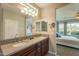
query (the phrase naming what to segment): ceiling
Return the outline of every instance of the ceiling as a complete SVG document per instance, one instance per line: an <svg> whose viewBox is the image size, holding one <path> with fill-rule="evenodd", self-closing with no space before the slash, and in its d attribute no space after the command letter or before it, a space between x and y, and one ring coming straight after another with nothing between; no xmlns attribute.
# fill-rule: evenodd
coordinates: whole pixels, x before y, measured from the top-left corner
<svg viewBox="0 0 79 59"><path fill-rule="evenodd" d="M35 4L41 8L47 7L48 6L52 4L53 3L37 3Z"/></svg>
<svg viewBox="0 0 79 59"><path fill-rule="evenodd" d="M43 8L44 8L51 5L55 5L57 9L58 8L62 7L69 4L67 3L35 3L38 7Z"/></svg>
<svg viewBox="0 0 79 59"><path fill-rule="evenodd" d="M64 20L63 21L72 19L70 20L75 19L77 18L75 17L77 12L79 12L79 6L78 8L79 4L79 3L74 3L70 4L62 8L57 9L56 12L56 20L60 21Z"/></svg>
<svg viewBox="0 0 79 59"><path fill-rule="evenodd" d="M10 9L15 11L19 11L17 10L21 11L20 10L21 9L25 8L19 4L15 3L5 3L7 4L3 3L2 2L2 6L5 8ZM36 6L34 7L44 8L51 5L55 5L52 3L36 3L32 5ZM62 4L58 3L56 4L55 4L57 8L58 8L65 5L66 4Z"/></svg>

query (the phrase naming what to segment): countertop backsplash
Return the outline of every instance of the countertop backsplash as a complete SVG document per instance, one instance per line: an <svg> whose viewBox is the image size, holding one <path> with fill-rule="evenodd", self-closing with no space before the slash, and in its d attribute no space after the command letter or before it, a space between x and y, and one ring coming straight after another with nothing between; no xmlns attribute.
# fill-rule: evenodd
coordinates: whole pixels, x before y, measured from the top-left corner
<svg viewBox="0 0 79 59"><path fill-rule="evenodd" d="M22 40L26 40L25 39L30 37L18 37L16 38L8 39L0 41L0 45L2 45L10 43L17 42ZM33 37L46 36L47 38L48 34L36 34L31 36Z"/></svg>

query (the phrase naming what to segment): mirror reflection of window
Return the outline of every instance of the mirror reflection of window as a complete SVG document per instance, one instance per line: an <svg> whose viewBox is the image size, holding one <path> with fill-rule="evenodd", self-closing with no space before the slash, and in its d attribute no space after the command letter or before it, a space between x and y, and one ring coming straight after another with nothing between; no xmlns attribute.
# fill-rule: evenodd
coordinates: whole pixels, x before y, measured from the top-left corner
<svg viewBox="0 0 79 59"><path fill-rule="evenodd" d="M40 22L36 22L36 32L40 32L41 31L40 28Z"/></svg>
<svg viewBox="0 0 79 59"><path fill-rule="evenodd" d="M59 33L63 35L64 35L64 23L60 23L59 26Z"/></svg>
<svg viewBox="0 0 79 59"><path fill-rule="evenodd" d="M42 31L47 31L47 22L42 21Z"/></svg>
<svg viewBox="0 0 79 59"><path fill-rule="evenodd" d="M47 22L43 21L38 21L40 22L36 22L36 32L47 32Z"/></svg>
<svg viewBox="0 0 79 59"><path fill-rule="evenodd" d="M7 19L6 21L5 19L5 39L8 39L15 38L17 33L18 33L18 21L16 20L11 20Z"/></svg>
<svg viewBox="0 0 79 59"><path fill-rule="evenodd" d="M79 38L79 23L77 22L70 22L68 23L67 24L67 33L66 31L67 35Z"/></svg>
<svg viewBox="0 0 79 59"><path fill-rule="evenodd" d="M26 19L26 36L31 36L32 34L32 17L30 16L29 15Z"/></svg>

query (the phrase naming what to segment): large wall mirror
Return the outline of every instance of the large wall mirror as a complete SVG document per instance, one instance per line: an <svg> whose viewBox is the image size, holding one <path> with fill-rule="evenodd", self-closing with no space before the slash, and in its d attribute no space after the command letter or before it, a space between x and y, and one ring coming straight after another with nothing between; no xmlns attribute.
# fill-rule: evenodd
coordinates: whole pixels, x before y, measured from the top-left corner
<svg viewBox="0 0 79 59"><path fill-rule="evenodd" d="M15 11L13 9L9 8L10 9L3 7L5 8L0 8L0 41L5 40L14 39L12 38L20 37L24 37L25 35L25 16L19 12L16 12L19 10Z"/></svg>

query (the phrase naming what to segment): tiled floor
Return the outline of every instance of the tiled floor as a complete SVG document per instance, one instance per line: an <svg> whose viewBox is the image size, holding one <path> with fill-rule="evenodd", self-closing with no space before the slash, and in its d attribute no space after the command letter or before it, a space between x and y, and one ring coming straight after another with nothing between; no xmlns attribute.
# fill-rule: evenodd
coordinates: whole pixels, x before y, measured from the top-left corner
<svg viewBox="0 0 79 59"><path fill-rule="evenodd" d="M64 56L79 56L79 49L73 48L72 48L65 46L57 45L57 55Z"/></svg>

